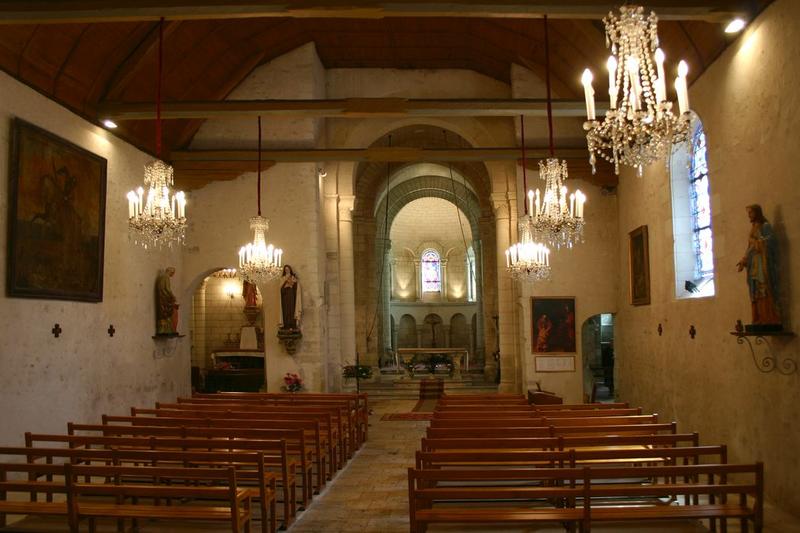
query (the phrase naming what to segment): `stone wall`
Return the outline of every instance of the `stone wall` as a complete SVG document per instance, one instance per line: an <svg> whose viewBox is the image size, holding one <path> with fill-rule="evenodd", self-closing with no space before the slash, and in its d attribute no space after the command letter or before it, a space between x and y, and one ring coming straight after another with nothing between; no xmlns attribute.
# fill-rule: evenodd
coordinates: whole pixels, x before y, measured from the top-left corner
<svg viewBox="0 0 800 533"><path fill-rule="evenodd" d="M95 303L9 298L0 294L0 359L4 368L0 375L0 402L6 414L0 427L0 444L20 444L23 431L64 432L67 421L98 422L102 413L125 414L131 406L147 406L156 401L168 401L190 392L190 358L188 337L167 341L152 340L155 330L154 284L159 270L171 265L178 270L171 283L182 307L179 330L188 333L191 298L181 298L179 289L185 277L180 252L145 250L128 240L126 192L142 184L144 166L151 158L102 129L89 123L4 74L0 73L0 157L0 190L9 191L9 152L12 117L18 117L108 159L107 175L103 301ZM4 257L0 263L0 278L5 279L7 256L8 193L0 195L0 218L4 227L0 233L0 248ZM57 339L50 331L57 322L63 330ZM112 323L116 331L112 338L105 332ZM186 210L189 217L195 215L190 201Z"/></svg>
<svg viewBox="0 0 800 533"><path fill-rule="evenodd" d="M618 269L621 279L616 327L617 383L620 398L659 414L663 420L676 420L680 431L699 431L703 443L727 443L730 461L765 461L767 496L789 510L800 514L800 493L796 490L800 461L793 443L800 442L800 425L796 424L800 393L800 376L758 372L747 345L739 345L730 334L737 319L750 322L749 301L743 273L737 273L736 266L746 247L750 227L744 206L759 202L777 234L781 251L780 267L786 329L797 331L800 314L800 285L797 281L800 247L794 244L798 240L800 193L795 180L800 161L795 130L800 121L800 102L796 88L800 79L800 27L786 22L800 20L800 4L789 0L778 0L769 6L690 88L690 104L702 120L707 137L710 187L712 198L716 295L707 299L675 299L673 245L669 181L663 164L652 165L641 179L629 172L622 177L619 192L620 200ZM634 307L628 303L628 231L645 224L649 227L650 249L651 305ZM779 359L788 358L797 362L798 341L795 337L785 340L771 339L772 350ZM765 346L754 348L759 359L770 353ZM691 325L698 331L693 340L688 332ZM660 322L664 331L660 337L656 330Z"/></svg>

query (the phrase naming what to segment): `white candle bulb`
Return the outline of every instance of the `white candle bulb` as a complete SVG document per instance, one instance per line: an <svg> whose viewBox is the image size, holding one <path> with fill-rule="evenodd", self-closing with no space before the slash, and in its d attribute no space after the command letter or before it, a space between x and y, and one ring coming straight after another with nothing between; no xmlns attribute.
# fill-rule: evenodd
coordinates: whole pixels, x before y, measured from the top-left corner
<svg viewBox="0 0 800 533"><path fill-rule="evenodd" d="M136 200L136 196L134 192L130 191L127 195L129 211L129 218L134 218L135 204Z"/></svg>
<svg viewBox="0 0 800 533"><path fill-rule="evenodd" d="M582 77L582 83L584 87L585 97L587 112L587 120L595 120L594 103L594 91L592 87L592 83L593 77L591 72L588 68L584 70Z"/></svg>
<svg viewBox="0 0 800 533"><path fill-rule="evenodd" d="M528 200L528 211L531 216L535 215L534 214L533 207L534 207L533 200L534 195L533 190L529 190L527 194Z"/></svg>
<svg viewBox="0 0 800 533"><path fill-rule="evenodd" d="M661 102L666 100L666 86L664 68L664 64L665 56L663 52L660 48L657 48L655 52L655 57L657 70L656 93L657 102Z"/></svg>
<svg viewBox="0 0 800 533"><path fill-rule="evenodd" d="M688 74L688 65L685 61L681 60L678 66L678 77L675 83L676 91L678 95L678 101L681 115L689 110L688 87L686 78Z"/></svg>
<svg viewBox="0 0 800 533"><path fill-rule="evenodd" d="M569 195L570 203L570 208L569 210L570 216L574 216L575 200L575 194L573 193Z"/></svg>
<svg viewBox="0 0 800 533"><path fill-rule="evenodd" d="M610 108L615 110L618 91L616 81L616 76L617 62L616 57L612 55L608 57L607 65L609 76L609 86Z"/></svg>

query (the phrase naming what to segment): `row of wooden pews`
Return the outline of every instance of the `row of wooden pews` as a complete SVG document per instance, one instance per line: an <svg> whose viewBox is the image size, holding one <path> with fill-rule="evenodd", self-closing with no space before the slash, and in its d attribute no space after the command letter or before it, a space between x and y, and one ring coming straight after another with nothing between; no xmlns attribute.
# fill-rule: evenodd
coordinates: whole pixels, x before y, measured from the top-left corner
<svg viewBox="0 0 800 533"><path fill-rule="evenodd" d="M272 533L289 527L297 516L367 440L368 406L366 394L221 393L178 398L175 403L159 403L153 408L132 408L128 415L103 415L98 424L69 423L65 434L26 433L24 445L0 447L5 462L0 463L0 526L6 526L10 515L34 515L63 517L71 532L78 532L80 523L87 520L90 533L95 531L98 518L116 520L120 531L129 519L134 530L142 520L194 520L227 523L233 532L250 532L254 519L260 519L260 530Z"/></svg>
<svg viewBox="0 0 800 533"><path fill-rule="evenodd" d="M729 519L740 520L740 530L761 532L763 519L763 464L728 464L726 446L700 446L698 433L678 433L676 423L661 423L656 414L646 414L623 403L530 405L522 395L447 395L440 399L417 455L415 467L408 469L410 532L419 533L436 524L511 526L521 527L540 522L562 523L567 530L589 532L593 524L685 519L708 520L710 530L726 532Z"/></svg>

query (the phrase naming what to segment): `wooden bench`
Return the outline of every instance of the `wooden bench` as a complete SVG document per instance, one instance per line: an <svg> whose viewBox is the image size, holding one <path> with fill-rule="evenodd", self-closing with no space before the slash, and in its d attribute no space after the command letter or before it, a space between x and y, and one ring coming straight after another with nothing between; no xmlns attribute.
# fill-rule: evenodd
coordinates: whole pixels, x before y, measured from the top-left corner
<svg viewBox="0 0 800 533"><path fill-rule="evenodd" d="M525 469L521 468L430 470L409 469L409 508L411 532L424 532L427 525L434 523L463 524L524 524L544 521L566 523L573 527L579 524L588 532L593 522L609 522L690 519L726 520L736 519L741 521L744 532L749 520L757 533L762 532L763 514L763 464L752 465L691 465L644 467L556 468ZM607 483L612 479L633 479L657 479L658 483ZM671 499L676 494L688 494L683 506ZM733 475L753 477L746 482L729 482ZM594 501L604 501L604 506L590 505ZM642 505L643 499L651 499L652 505ZM631 500L631 505L624 505L625 498ZM478 506L479 501L492 507ZM617 505L607 505L612 498Z"/></svg>
<svg viewBox="0 0 800 533"><path fill-rule="evenodd" d="M54 435L25 433L25 446L38 452L28 457L28 461L33 461L40 457L39 448L49 448L56 443L66 444L72 450L88 449L93 450L126 450L135 451L154 450L167 452L178 451L231 451L233 447L230 438L219 439L215 438L190 438L154 436ZM282 490L283 513L282 520L284 527L288 527L294 520L297 514L296 498L297 488L295 462L288 459L286 451L279 450L277 457L271 448L275 445L274 441L259 440L236 437L235 450L261 452L266 469L275 472ZM285 449L286 443L279 440L279 445Z"/></svg>
<svg viewBox="0 0 800 533"><path fill-rule="evenodd" d="M593 403L571 404L541 404L531 405L532 408L538 411L582 410L606 409L627 408L631 406L626 402L613 402L609 403Z"/></svg>
<svg viewBox="0 0 800 533"><path fill-rule="evenodd" d="M693 447L699 446L699 435L696 433L639 435L628 436L624 435L613 436L603 435L598 436L510 438L503 437L473 438L421 438L421 452L435 451L492 450L560 450L572 448L589 448L610 449L625 446L633 446L653 448L688 446Z"/></svg>
<svg viewBox="0 0 800 533"><path fill-rule="evenodd" d="M147 466L166 466L220 468L234 467L240 481L256 483L256 490L250 491L250 497L260 501L262 528L272 533L276 532L276 475L265 470L264 454L259 452L223 451L177 451L170 449L127 450L125 449L67 448L17 447L0 447L0 455L19 456L31 464L38 463L52 464L66 461L71 463L90 464L97 462L102 465L112 464L116 466L137 466L141 463ZM54 483L53 473L45 473L46 482ZM29 475L29 479L36 480L36 474ZM47 494L47 500L52 502L52 494Z"/></svg>
<svg viewBox="0 0 800 533"><path fill-rule="evenodd" d="M305 421L300 424L271 424L267 425L267 421L254 418L249 419L223 419L212 417L175 417L123 416L103 415L103 425L121 424L139 426L150 426L198 428L213 428L227 430L256 429L270 430L286 439L287 443L292 442L300 445L305 449L306 445L313 450L315 477L314 490L319 492L326 482L326 467L328 458L327 443L317 431L300 429L308 425L309 421ZM302 437L296 437L298 430Z"/></svg>
<svg viewBox="0 0 800 533"><path fill-rule="evenodd" d="M307 405L344 404L348 406L348 411L352 413L356 447L360 447L367 439L368 431L368 418L369 414L368 395L364 393L304 393L300 394L278 393L257 393L223 392L215 394L194 394L191 398L206 399L212 399L262 400L268 400L288 405Z"/></svg>
<svg viewBox="0 0 800 533"><path fill-rule="evenodd" d="M236 468L209 468L90 466L65 463L65 468L68 502L73 524L77 524L80 519L88 517L90 533L96 532L95 521L99 518L108 518L120 520L131 519L135 528L138 520L191 520L228 522L233 533L250 533L251 509L250 491L238 488ZM175 502L190 499L191 503L184 505L159 505L161 499L168 499ZM89 496L103 498L101 502L84 499ZM207 482L223 484L218 486L199 485ZM213 499L213 506L210 502L202 504L196 502ZM114 483L106 483L104 479L112 479ZM93 482L97 477L103 482Z"/></svg>
<svg viewBox="0 0 800 533"><path fill-rule="evenodd" d="M501 435L508 438L521 438L563 436L633 435L649 435L663 433L676 433L677 424L673 423L645 424L636 424L609 426L575 426L521 427L428 427L425 434L429 438L495 438Z"/></svg>

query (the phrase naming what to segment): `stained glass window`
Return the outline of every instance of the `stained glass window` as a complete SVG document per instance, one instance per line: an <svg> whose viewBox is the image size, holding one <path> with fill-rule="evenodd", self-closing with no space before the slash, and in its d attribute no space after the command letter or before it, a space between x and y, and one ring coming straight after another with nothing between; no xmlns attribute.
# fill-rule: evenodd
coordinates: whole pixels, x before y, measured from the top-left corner
<svg viewBox="0 0 800 533"><path fill-rule="evenodd" d="M434 249L426 249L421 256L421 266L422 288L422 292L441 292L441 273L440 256Z"/></svg>
<svg viewBox="0 0 800 533"><path fill-rule="evenodd" d="M692 148L690 168L690 205L693 227L693 244L695 259L695 277L699 279L704 277L713 276L713 238L711 226L711 204L709 192L708 167L706 156L706 138L702 127L699 123L692 138Z"/></svg>

